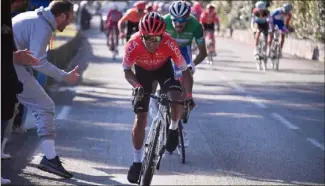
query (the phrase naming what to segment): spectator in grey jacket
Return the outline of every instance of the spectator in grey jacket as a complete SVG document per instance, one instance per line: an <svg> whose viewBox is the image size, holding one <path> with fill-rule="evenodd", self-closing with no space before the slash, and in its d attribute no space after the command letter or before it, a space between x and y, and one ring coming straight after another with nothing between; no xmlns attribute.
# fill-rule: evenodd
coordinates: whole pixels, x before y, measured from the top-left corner
<svg viewBox="0 0 325 186"><path fill-rule="evenodd" d="M72 71L68 72L59 69L48 61L46 49L51 37L53 31L57 30L61 32L70 24L73 18L73 4L68 0L53 0L46 9L42 7L33 11L24 12L16 16L12 19L15 43L18 49L28 49L32 52L33 56L40 60L40 65L32 66L35 70L54 78L58 81L64 81L68 83L73 84L77 82L80 76L77 71L78 67L77 65ZM36 119L37 133L41 140L41 146L44 154L45 154L38 167L43 170L65 178L70 178L74 176L63 167L55 149L55 138L56 134L55 125L55 106L53 101L47 94L42 87L33 76L30 67L15 64L15 68L19 79L23 84L24 88L23 92L18 95L18 101L31 110Z"/></svg>

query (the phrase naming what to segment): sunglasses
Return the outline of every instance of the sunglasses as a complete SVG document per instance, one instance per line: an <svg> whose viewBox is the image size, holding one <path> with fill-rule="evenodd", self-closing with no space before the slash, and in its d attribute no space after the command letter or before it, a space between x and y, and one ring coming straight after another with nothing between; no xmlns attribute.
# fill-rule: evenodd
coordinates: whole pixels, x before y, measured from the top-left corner
<svg viewBox="0 0 325 186"><path fill-rule="evenodd" d="M157 36L151 35L143 35L141 36L144 41L153 42L160 42L162 40L162 36L161 35Z"/></svg>
<svg viewBox="0 0 325 186"><path fill-rule="evenodd" d="M184 23L188 22L189 19L187 18L175 18L171 20L175 23Z"/></svg>

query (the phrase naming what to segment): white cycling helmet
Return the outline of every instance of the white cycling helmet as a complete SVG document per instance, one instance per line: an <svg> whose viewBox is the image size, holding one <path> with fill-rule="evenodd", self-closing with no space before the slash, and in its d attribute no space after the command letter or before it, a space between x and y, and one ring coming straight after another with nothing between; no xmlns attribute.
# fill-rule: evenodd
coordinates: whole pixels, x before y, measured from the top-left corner
<svg viewBox="0 0 325 186"><path fill-rule="evenodd" d="M189 15L191 10L191 7L184 1L176 1L171 4L169 8L169 12L172 17L184 17Z"/></svg>
<svg viewBox="0 0 325 186"><path fill-rule="evenodd" d="M113 3L111 6L112 10L117 10L118 8L117 4Z"/></svg>
<svg viewBox="0 0 325 186"><path fill-rule="evenodd" d="M266 8L266 3L263 1L258 1L255 5L256 8L261 10L265 10Z"/></svg>

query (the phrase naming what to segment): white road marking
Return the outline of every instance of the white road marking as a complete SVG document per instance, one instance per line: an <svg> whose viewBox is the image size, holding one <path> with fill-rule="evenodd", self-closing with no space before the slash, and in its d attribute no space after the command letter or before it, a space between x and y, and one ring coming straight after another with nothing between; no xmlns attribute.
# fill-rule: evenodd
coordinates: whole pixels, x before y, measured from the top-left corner
<svg viewBox="0 0 325 186"><path fill-rule="evenodd" d="M299 129L301 129L290 122L280 115L276 113L272 113L272 116L280 122L285 125L290 129L296 130Z"/></svg>
<svg viewBox="0 0 325 186"><path fill-rule="evenodd" d="M265 105L257 99L252 96L249 95L247 96L246 97L257 106L260 108L267 108L267 106Z"/></svg>
<svg viewBox="0 0 325 186"><path fill-rule="evenodd" d="M70 107L72 106L64 106L61 111L57 116L56 119L61 120L65 120L69 114L72 108Z"/></svg>
<svg viewBox="0 0 325 186"><path fill-rule="evenodd" d="M228 84L236 90L242 93L246 93L245 89L233 82L229 81Z"/></svg>
<svg viewBox="0 0 325 186"><path fill-rule="evenodd" d="M321 144L316 140L312 138L307 138L307 142L308 141L312 144L318 148L322 149L324 152L324 145Z"/></svg>

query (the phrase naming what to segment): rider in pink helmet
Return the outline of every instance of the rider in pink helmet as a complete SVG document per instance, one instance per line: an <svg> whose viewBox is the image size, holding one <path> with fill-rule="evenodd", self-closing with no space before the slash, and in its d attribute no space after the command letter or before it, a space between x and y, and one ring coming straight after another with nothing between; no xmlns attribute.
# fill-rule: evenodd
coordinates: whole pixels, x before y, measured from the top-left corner
<svg viewBox="0 0 325 186"><path fill-rule="evenodd" d="M200 17L200 16L203 11L203 9L200 3L201 2L195 1L193 1L193 6L192 4L191 11L192 13L199 21Z"/></svg>

